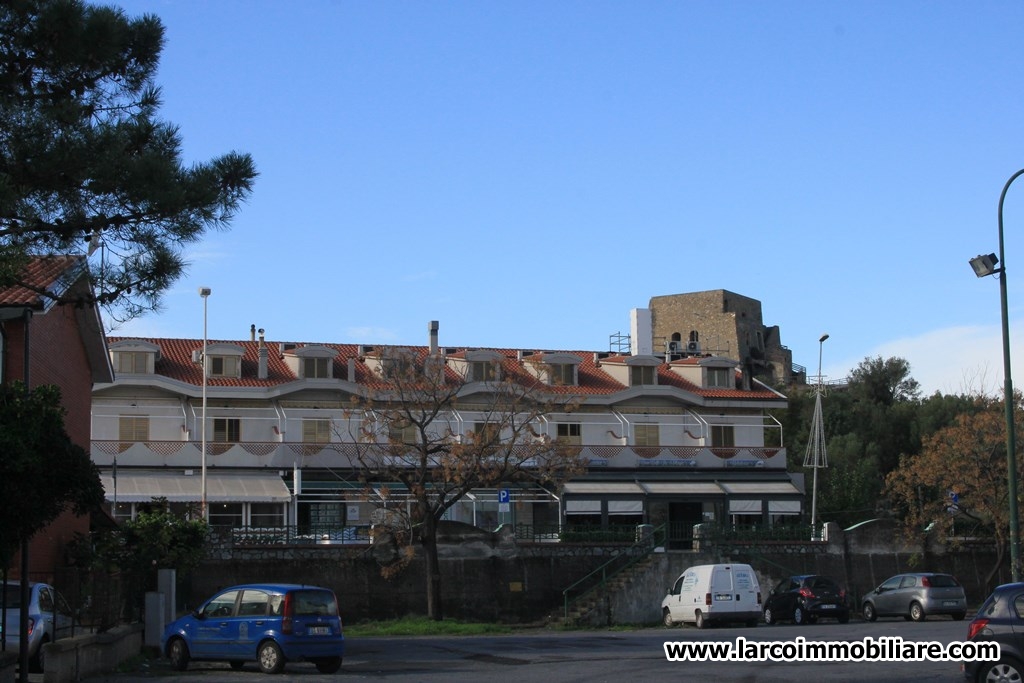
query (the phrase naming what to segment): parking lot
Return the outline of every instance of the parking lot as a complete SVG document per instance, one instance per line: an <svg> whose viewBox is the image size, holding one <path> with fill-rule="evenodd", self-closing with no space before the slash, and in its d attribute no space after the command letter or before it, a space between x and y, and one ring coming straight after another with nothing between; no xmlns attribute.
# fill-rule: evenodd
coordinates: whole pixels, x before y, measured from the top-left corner
<svg viewBox="0 0 1024 683"><path fill-rule="evenodd" d="M590 682L679 678L767 683L818 678L844 683L880 681L903 683L962 681L958 662L872 663L793 662L789 663L740 662L668 662L664 654L664 641L731 641L739 636L756 641L792 640L800 636L809 640L855 640L896 635L906 640L948 643L966 638L966 623L937 617L917 624L900 619L882 619L873 623L855 620L847 624L827 623L805 626L784 625L696 630L692 627L654 628L614 631L534 631L502 636L357 638L347 640L345 662L339 674L320 674L311 664L289 663L284 672L287 679L314 682L337 680L337 676L358 680L385 679L399 683L434 682L468 683L483 680L505 680L586 681ZM171 683L194 681L213 683L262 680L255 663L233 672L225 663L192 663L185 673L171 671L166 659L144 664L131 671L86 679L91 683L117 683L154 678Z"/></svg>

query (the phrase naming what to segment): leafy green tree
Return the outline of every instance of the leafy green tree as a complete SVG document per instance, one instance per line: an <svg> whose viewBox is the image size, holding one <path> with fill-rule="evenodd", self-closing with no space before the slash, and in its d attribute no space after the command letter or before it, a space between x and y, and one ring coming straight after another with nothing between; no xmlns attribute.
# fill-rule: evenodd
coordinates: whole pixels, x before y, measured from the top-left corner
<svg viewBox="0 0 1024 683"><path fill-rule="evenodd" d="M188 517L171 512L166 499L156 498L146 509L138 513L134 519L124 521L115 529L107 531L94 540L92 565L118 569L129 574L142 589L155 587L156 570L165 568L174 569L183 574L195 569L205 556L206 541L209 534L209 525L201 516Z"/></svg>
<svg viewBox="0 0 1024 683"><path fill-rule="evenodd" d="M72 442L64 427L64 415L59 388L50 385L40 386L27 393L23 384L0 385L0 498L6 503L0 506L0 551L5 567L21 545L68 508L81 515L99 507L104 502L104 493L97 469L84 449Z"/></svg>
<svg viewBox="0 0 1024 683"><path fill-rule="evenodd" d="M155 15L130 19L118 8L88 5L80 0L9 0L0 5L0 286L32 285L19 279L30 257L90 253L93 296L117 320L159 308L160 295L184 273L183 247L200 239L207 230L226 227L250 192L257 174L250 155L234 152L186 167L181 160L181 138L177 126L157 118L161 93L153 82L164 41L164 27Z"/></svg>
<svg viewBox="0 0 1024 683"><path fill-rule="evenodd" d="M828 387L822 403L828 467L819 471L818 507L821 520L835 522L844 527L875 516L885 508L882 492L885 475L897 466L901 454L912 454L920 451L922 428L919 384L911 377L909 364L904 358L866 358L851 372L848 384ZM784 430L789 436L787 445L791 470L801 471L811 424L816 386L790 391L790 407L785 416L780 416ZM943 424L951 416L934 403L928 426Z"/></svg>

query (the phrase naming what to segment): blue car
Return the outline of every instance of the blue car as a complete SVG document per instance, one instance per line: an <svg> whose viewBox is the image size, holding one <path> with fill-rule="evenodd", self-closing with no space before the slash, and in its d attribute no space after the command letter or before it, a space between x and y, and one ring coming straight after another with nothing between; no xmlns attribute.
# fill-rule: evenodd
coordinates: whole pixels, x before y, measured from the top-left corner
<svg viewBox="0 0 1024 683"><path fill-rule="evenodd" d="M344 652L344 636L336 596L329 588L292 584L249 584L230 587L219 592L190 614L168 624L161 637L161 651L170 661L174 669L184 672L191 660L228 661L232 669L242 669L246 663L255 661L263 673L279 674L289 660L313 662L321 673L335 673L341 668Z"/></svg>

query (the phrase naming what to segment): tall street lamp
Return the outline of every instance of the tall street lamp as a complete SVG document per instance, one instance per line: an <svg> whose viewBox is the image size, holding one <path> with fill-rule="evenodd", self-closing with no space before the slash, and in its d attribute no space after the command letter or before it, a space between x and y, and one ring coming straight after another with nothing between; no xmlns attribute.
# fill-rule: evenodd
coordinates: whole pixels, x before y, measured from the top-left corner
<svg viewBox="0 0 1024 683"><path fill-rule="evenodd" d="M1000 285L1004 379L1004 400L1005 408L1009 526L1012 581L1021 581L1019 518L1018 507L1018 493L1014 413L1014 402L1011 371L1009 326L1007 296L1006 269L1004 250L1003 207L1006 194L1014 180L1024 174L1024 168L1013 174L1003 187L998 204L998 232L999 254L978 255L969 261L977 276L982 277L998 273ZM1002 267L996 268L997 263L1002 263Z"/></svg>
<svg viewBox="0 0 1024 683"><path fill-rule="evenodd" d="M804 467L813 467L812 492L811 530L812 540L820 540L821 536L818 530L817 505L817 493L818 471L819 467L827 467L827 453L825 444L824 427L821 401L823 390L823 378L821 365L823 344L830 336L826 333L819 338L819 361L815 404L811 427L811 432L805 455Z"/></svg>
<svg viewBox="0 0 1024 683"><path fill-rule="evenodd" d="M203 300L203 339L201 369L202 373L201 459L201 512L204 520L208 520L206 465L207 441L207 347L207 308L208 298L211 293L211 289L206 287L200 287L198 291Z"/></svg>

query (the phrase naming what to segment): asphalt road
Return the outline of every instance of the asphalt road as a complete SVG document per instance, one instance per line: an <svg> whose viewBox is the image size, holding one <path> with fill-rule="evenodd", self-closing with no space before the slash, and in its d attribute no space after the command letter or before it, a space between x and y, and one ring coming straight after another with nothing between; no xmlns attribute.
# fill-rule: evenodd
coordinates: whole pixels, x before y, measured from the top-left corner
<svg viewBox="0 0 1024 683"><path fill-rule="evenodd" d="M802 662L787 663L743 662L670 662L665 658L665 641L733 641L739 636L756 641L794 641L798 636L817 641L859 641L866 637L898 636L907 641L961 642L966 636L967 622L936 618L922 623L886 619L871 623L857 621L844 625L825 623L809 626L784 625L700 630L690 627L620 631L535 631L503 636L351 638L347 641L345 662L340 674L322 675L311 664L297 663L287 665L284 679L316 683L339 680L386 680L398 683L508 681L542 681L546 683L613 683L680 679L714 681L718 683L776 683L827 679L830 683L891 682L895 683L962 682L959 662L874 663ZM122 683L157 678L166 683L196 681L211 683L261 680L255 663L236 673L223 663L192 663L186 673L173 672L162 659L132 672L89 678L86 683Z"/></svg>

